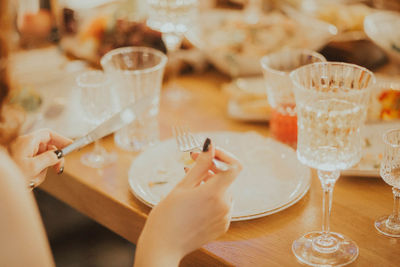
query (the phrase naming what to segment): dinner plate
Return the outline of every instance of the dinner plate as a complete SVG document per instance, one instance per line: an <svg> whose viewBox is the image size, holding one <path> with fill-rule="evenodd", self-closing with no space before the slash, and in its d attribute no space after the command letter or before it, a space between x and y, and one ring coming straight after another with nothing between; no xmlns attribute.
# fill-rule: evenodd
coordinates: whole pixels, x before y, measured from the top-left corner
<svg viewBox="0 0 400 267"><path fill-rule="evenodd" d="M201 138L210 137L216 145L236 155L243 164L243 169L241 173L231 186L234 202L234 208L232 216L233 221L247 220L264 216L278 212L294 204L304 196L310 187L311 176L309 168L301 164L297 159L296 153L292 148L253 132L242 133L232 132L213 132L197 134ZM172 189L185 175L183 168L190 160L188 153L178 152L174 139L168 139L148 149L139 155L132 163L129 173L129 184L134 195L145 204L151 207L155 205L172 190Z"/></svg>
<svg viewBox="0 0 400 267"><path fill-rule="evenodd" d="M204 52L207 59L220 71L232 77L252 76L263 73L259 62L260 58L266 54L276 51L283 48L307 48L313 50L318 50L328 43L337 30L334 26L304 15L295 15L291 13L287 16L277 11L267 13L260 17L259 23L251 24L247 23L243 12L235 10L215 9L200 13L198 17L198 22L186 33L186 37L197 47Z"/></svg>
<svg viewBox="0 0 400 267"><path fill-rule="evenodd" d="M374 177L380 177L379 171L380 165L384 150L384 145L382 137L385 132L390 129L400 128L400 121L395 122L385 123L384 122L378 123L368 124L362 129L363 143L362 157L359 163L355 166L349 169L342 171L341 174L345 176L351 176Z"/></svg>

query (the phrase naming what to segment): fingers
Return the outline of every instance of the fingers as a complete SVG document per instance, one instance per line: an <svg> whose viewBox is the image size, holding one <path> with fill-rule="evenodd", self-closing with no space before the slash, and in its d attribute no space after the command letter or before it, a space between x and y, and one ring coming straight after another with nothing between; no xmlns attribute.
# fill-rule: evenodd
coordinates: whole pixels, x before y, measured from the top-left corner
<svg viewBox="0 0 400 267"><path fill-rule="evenodd" d="M70 139L62 136L55 132L49 130L49 131L51 138L50 144L55 146L59 149L63 148L68 145L72 143L73 141Z"/></svg>
<svg viewBox="0 0 400 267"><path fill-rule="evenodd" d="M31 165L32 173L36 175L37 174L38 174L47 168L51 166L55 165L60 162L53 150L50 150L34 157L31 160Z"/></svg>
<svg viewBox="0 0 400 267"><path fill-rule="evenodd" d="M228 164L230 164L230 168L226 171L221 171L212 177L207 183L207 184L213 192L218 192L216 191L224 192L226 191L240 173L242 171L242 167L241 163L237 160L233 158L232 157L232 161Z"/></svg>
<svg viewBox="0 0 400 267"><path fill-rule="evenodd" d="M220 148L217 148L215 152L215 158L216 158L222 161L231 165L239 165L241 168L241 164L237 158L232 154L231 153Z"/></svg>
<svg viewBox="0 0 400 267"><path fill-rule="evenodd" d="M60 135L48 129L43 129L28 135L22 137L28 139L26 146L31 155L34 155L44 147L40 144L54 145L58 148L62 148L71 143L73 141Z"/></svg>
<svg viewBox="0 0 400 267"><path fill-rule="evenodd" d="M64 170L64 166L65 162L64 158L61 158L57 164L53 166L55 167L54 168L57 173L58 174L62 174Z"/></svg>
<svg viewBox="0 0 400 267"><path fill-rule="evenodd" d="M200 154L197 158L195 163L193 167L189 170L182 183L183 184L191 186L195 186L199 184L204 178L210 169L212 165L212 160L214 156L215 152L215 148L214 147L211 143L211 141L208 137L205 142L204 148L205 152L200 153Z"/></svg>
<svg viewBox="0 0 400 267"><path fill-rule="evenodd" d="M217 147L215 150L215 158L230 165L239 165L241 169L241 164L237 158L232 154L222 149ZM211 168L210 169L215 173L219 173L221 170L216 167L214 163L213 163ZM196 160L200 153L195 152L191 153L192 160Z"/></svg>

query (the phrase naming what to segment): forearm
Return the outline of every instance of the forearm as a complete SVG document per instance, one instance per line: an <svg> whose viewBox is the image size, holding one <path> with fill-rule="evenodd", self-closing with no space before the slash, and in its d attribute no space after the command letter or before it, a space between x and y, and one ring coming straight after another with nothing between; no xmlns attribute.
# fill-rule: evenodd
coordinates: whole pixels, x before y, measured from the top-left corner
<svg viewBox="0 0 400 267"><path fill-rule="evenodd" d="M134 267L147 267L174 266L178 266L180 261L182 257L172 251L168 249L172 247L172 244L164 246L152 235L146 233L146 230L144 230L141 235L137 244L135 258ZM169 242L174 242L174 240L170 240Z"/></svg>

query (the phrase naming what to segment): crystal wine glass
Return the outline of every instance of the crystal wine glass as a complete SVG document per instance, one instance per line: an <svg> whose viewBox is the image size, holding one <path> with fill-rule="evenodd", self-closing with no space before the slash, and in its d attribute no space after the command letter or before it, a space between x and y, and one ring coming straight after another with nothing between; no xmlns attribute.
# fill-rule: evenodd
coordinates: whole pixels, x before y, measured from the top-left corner
<svg viewBox="0 0 400 267"><path fill-rule="evenodd" d="M148 6L148 12L149 16L147 21L147 25L152 28L161 32L162 34L162 38L166 46L169 59L171 60L171 55L178 50L182 42L184 35L194 22L197 12L198 0L147 0ZM172 100L181 100L184 92L174 83L174 78L171 76L171 83L169 84L170 90L169 95ZM174 71L170 72L173 76L177 73Z"/></svg>
<svg viewBox="0 0 400 267"><path fill-rule="evenodd" d="M97 126L106 120L117 111L117 102L112 93L111 83L105 74L101 71L94 70L92 71L88 71L81 74L77 77L76 81L79 88L81 105L84 113L85 120L94 126ZM81 157L81 162L86 165L93 168L101 168L115 161L116 157L115 153L108 153L100 144L100 140L95 141L95 142L93 151L85 154Z"/></svg>
<svg viewBox="0 0 400 267"><path fill-rule="evenodd" d="M294 242L292 248L295 255L301 262L313 266L342 266L352 262L358 257L358 247L354 242L341 234L330 231L330 216L332 200L332 194L335 183L340 175L340 170L346 169L356 164L361 159L361 143L360 128L365 120L371 85L375 82L374 75L366 69L352 64L329 62L321 62L304 66L293 71L290 76L293 82L298 116L298 141L297 152L298 158L302 163L314 168L318 169L318 176L323 188L323 220L322 231L308 233Z"/></svg>
<svg viewBox="0 0 400 267"><path fill-rule="evenodd" d="M381 165L380 172L381 176L385 182L393 187L392 189L394 197L393 213L390 215L383 216L379 218L375 221L375 226L378 231L385 235L393 237L400 237L400 129L388 130L384 135L383 138L385 145L384 156Z"/></svg>

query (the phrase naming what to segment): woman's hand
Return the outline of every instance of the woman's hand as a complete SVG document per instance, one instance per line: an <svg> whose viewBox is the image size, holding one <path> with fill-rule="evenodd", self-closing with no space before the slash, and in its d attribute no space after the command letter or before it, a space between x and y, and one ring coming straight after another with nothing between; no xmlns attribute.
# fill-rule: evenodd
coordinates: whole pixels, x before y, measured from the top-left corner
<svg viewBox="0 0 400 267"><path fill-rule="evenodd" d="M48 167L53 166L59 174L63 172L64 160L62 157L60 160L54 152L55 150L60 149L72 143L72 140L61 136L53 131L47 129L43 129L33 133L17 137L10 147L12 157L19 167L24 175L28 179L28 183L34 181L35 187L44 181Z"/></svg>
<svg viewBox="0 0 400 267"><path fill-rule="evenodd" d="M195 165L189 170L183 180L151 211L138 243L135 266L177 266L182 258L189 253L199 248L208 242L217 238L228 230L230 222L232 207L232 198L228 188L240 172L242 167L238 160L226 152L216 150L211 144L207 152L192 154L196 161ZM211 163L214 157L231 165L231 169L221 172Z"/></svg>

